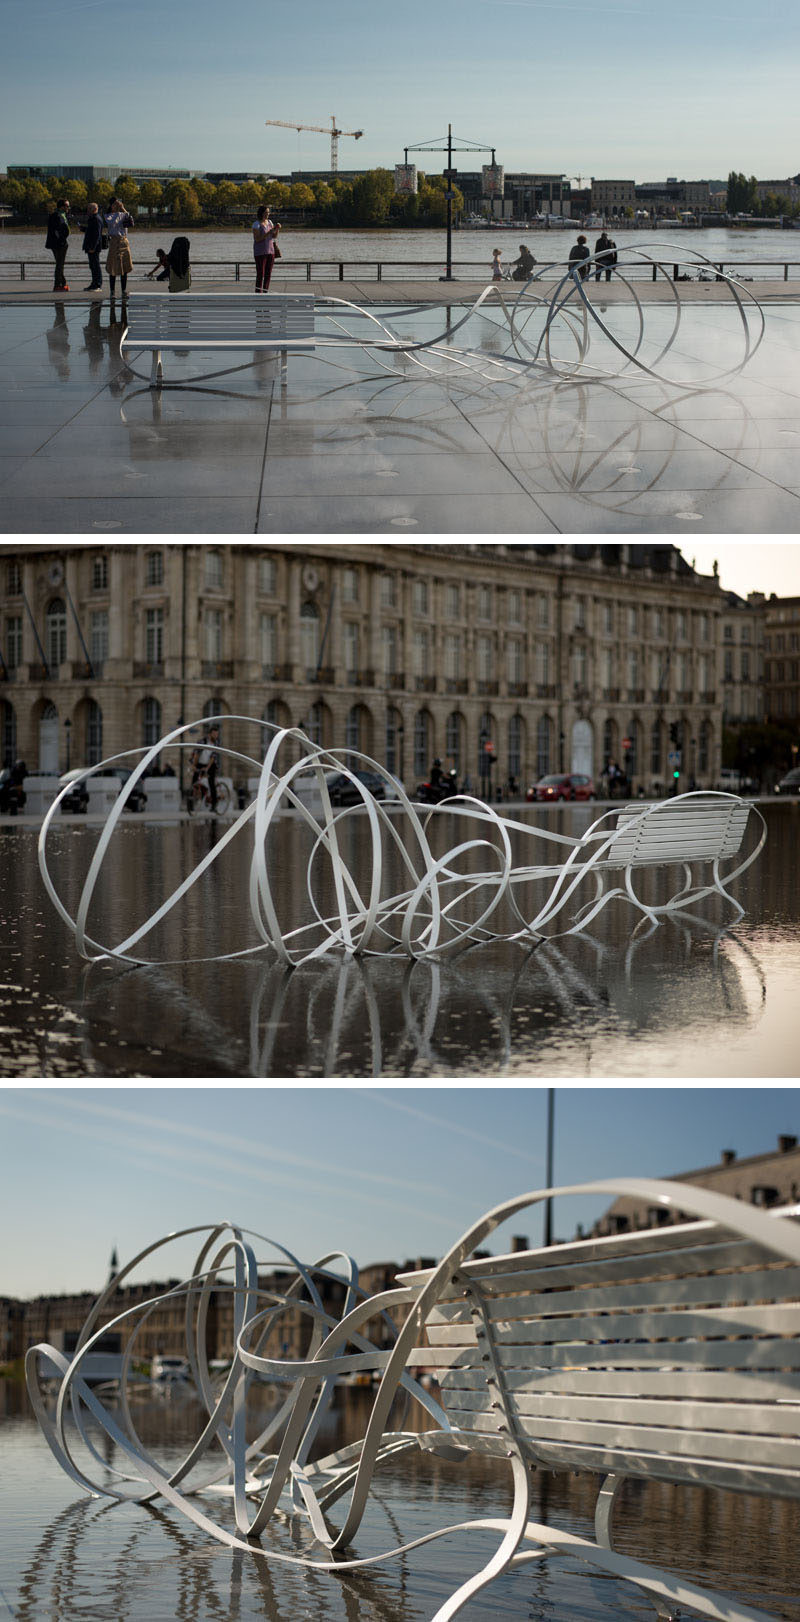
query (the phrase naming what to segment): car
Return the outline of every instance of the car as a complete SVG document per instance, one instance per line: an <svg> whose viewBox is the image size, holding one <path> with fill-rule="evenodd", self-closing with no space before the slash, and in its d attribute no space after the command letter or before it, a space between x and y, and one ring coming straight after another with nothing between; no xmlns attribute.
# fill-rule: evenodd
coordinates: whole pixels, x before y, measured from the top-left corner
<svg viewBox="0 0 800 1622"><path fill-rule="evenodd" d="M332 805L337 806L357 805L363 803L363 796L352 779L343 773L328 773L325 778ZM384 781L378 774L362 770L352 772L352 777L362 784L375 799L382 800L386 798Z"/></svg>
<svg viewBox="0 0 800 1622"><path fill-rule="evenodd" d="M59 780L59 788L68 784L72 785L61 803L61 813L85 813L89 803L88 779L82 776L87 768L78 768L63 774ZM127 796L125 802L126 809L136 813L143 810L148 798L139 780ZM125 784L132 774L130 769L122 767L108 767L101 773L92 776L107 778L112 777Z"/></svg>
<svg viewBox="0 0 800 1622"><path fill-rule="evenodd" d="M594 797L594 787L593 780L585 774L552 774L541 777L527 792L526 800L541 802L588 800Z"/></svg>
<svg viewBox="0 0 800 1622"><path fill-rule="evenodd" d="M800 767L790 770L775 786L775 792L787 796L796 795L800 794Z"/></svg>

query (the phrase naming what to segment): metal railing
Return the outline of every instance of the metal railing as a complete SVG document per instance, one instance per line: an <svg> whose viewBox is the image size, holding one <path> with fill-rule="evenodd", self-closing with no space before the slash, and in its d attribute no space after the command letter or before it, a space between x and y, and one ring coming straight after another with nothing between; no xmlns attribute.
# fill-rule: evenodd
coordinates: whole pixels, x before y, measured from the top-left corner
<svg viewBox="0 0 800 1622"><path fill-rule="evenodd" d="M443 260L333 259L288 259L283 256L276 273L282 281L376 281L388 280L437 281L445 278ZM676 281L680 274L693 273L691 278L713 281L716 273L745 274L751 279L787 281L800 279L800 260L715 259L707 266L695 265L689 260L675 264L671 259L653 263L635 263L627 267L621 254L619 268L634 280L657 279L659 271ZM242 260L192 260L193 282L230 280L238 284L254 276L253 258ZM52 259L2 258L0 262L0 282L50 279L53 268ZM454 280L462 277L485 285L492 279L487 259L453 262ZM564 258L537 262L536 272L551 270L554 277L564 273L566 254ZM83 271L83 260L72 261ZM140 279L134 269L133 278L138 283Z"/></svg>

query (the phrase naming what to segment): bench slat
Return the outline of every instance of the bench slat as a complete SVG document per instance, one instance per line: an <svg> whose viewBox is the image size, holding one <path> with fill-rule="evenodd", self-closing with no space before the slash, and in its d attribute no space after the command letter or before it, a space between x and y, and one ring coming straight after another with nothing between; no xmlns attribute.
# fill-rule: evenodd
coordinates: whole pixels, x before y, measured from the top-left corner
<svg viewBox="0 0 800 1622"><path fill-rule="evenodd" d="M657 1315L641 1314L604 1317L578 1317L515 1322L506 1320L493 1326L493 1336L497 1344L508 1351L514 1344L521 1346L571 1343L577 1351L585 1341L610 1347L612 1342L636 1341L645 1336L661 1343L668 1342L672 1346L677 1336L676 1351L682 1338L701 1327L706 1333L702 1342L708 1356L708 1341L718 1336L765 1334L775 1336L800 1334L800 1305L776 1303L766 1305L752 1304L746 1307L721 1307L703 1310L702 1327L692 1313L663 1311ZM464 1336L465 1325L440 1326L428 1320L427 1335L432 1344L453 1344L451 1337L455 1331L455 1344ZM776 1352L792 1342L776 1341ZM461 1345L472 1343L462 1338Z"/></svg>
<svg viewBox="0 0 800 1622"><path fill-rule="evenodd" d="M537 1441L567 1443L580 1450L592 1444L606 1451L613 1450L619 1459L619 1468L627 1468L623 1462L627 1449L633 1453L650 1452L661 1455L666 1452L677 1458L702 1458L708 1461L749 1464L753 1454L753 1437L747 1433L708 1430L684 1431L668 1427L607 1422L573 1421L517 1415L514 1421L515 1434L534 1448ZM757 1450L759 1463L800 1472L800 1442L797 1437L787 1438L760 1436ZM497 1432L499 1420L497 1415L476 1414L447 1406L448 1418L461 1429L476 1433Z"/></svg>
<svg viewBox="0 0 800 1622"><path fill-rule="evenodd" d="M611 1283L607 1288L588 1286L581 1290L566 1289L554 1292L491 1297L486 1302L486 1310L492 1320L510 1320L534 1317L543 1319L567 1313L614 1312L626 1308L640 1308L646 1311L679 1307L720 1306L730 1303L765 1303L791 1295L800 1299L800 1267L780 1267L746 1273L639 1281L632 1284ZM432 1321L457 1321L469 1308L468 1304L453 1302L438 1306ZM599 1331L602 1323L598 1320L594 1328Z"/></svg>
<svg viewBox="0 0 800 1622"><path fill-rule="evenodd" d="M681 1252L679 1261L669 1252L660 1255L610 1257L596 1261L580 1262L545 1269L537 1263L534 1267L526 1265L511 1269L481 1274L480 1282L481 1293L488 1297L505 1296L517 1290L535 1292L537 1288L552 1290L570 1286L581 1287L588 1284L634 1280L641 1276L649 1279L696 1275L774 1265L774 1258L765 1247L731 1241L717 1246L705 1245ZM442 1292L442 1301L454 1301L463 1298L463 1285L456 1285ZM525 1262L524 1254L519 1261Z"/></svg>
<svg viewBox="0 0 800 1622"><path fill-rule="evenodd" d="M555 1371L627 1371L660 1368L667 1364L692 1371L699 1365L708 1370L740 1371L750 1370L778 1374L800 1368L800 1340L756 1339L737 1339L728 1340L675 1342L671 1341L618 1344L577 1345L566 1341L559 1345L536 1346L535 1369L545 1374ZM455 1345L417 1347L412 1356L412 1366L426 1368L477 1370L476 1346ZM498 1347L497 1359L504 1371L526 1373L533 1361L529 1345L523 1348Z"/></svg>
<svg viewBox="0 0 800 1622"><path fill-rule="evenodd" d="M533 1370L509 1370L504 1373L504 1387L514 1393L549 1393L555 1398L572 1393L612 1398L638 1396L669 1398L678 1397L699 1400L724 1398L731 1401L767 1400L795 1405L795 1427L800 1417L800 1372L783 1370L767 1373L744 1366L739 1371L671 1368L662 1365L642 1371L605 1369ZM444 1391L485 1391L486 1379L483 1369L454 1367L444 1371L441 1383Z"/></svg>
<svg viewBox="0 0 800 1622"><path fill-rule="evenodd" d="M532 1424L535 1435L543 1430L549 1435L549 1424L591 1422L613 1424L618 1435L623 1427L656 1426L700 1433L721 1431L744 1440L760 1437L790 1438L798 1450L797 1464L800 1468L799 1409L797 1403L736 1403L720 1399L715 1402L660 1399L632 1396L627 1402L619 1395L551 1394L513 1393L509 1407L526 1429ZM483 1391L455 1390L446 1381L442 1386L442 1403L448 1413L490 1414L493 1405L491 1396L484 1385Z"/></svg>

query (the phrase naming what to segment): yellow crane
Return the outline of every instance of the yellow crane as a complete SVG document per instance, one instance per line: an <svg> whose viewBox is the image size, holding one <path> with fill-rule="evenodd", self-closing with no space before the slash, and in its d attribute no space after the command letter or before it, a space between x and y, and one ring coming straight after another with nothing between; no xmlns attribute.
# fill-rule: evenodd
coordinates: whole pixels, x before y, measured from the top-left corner
<svg viewBox="0 0 800 1622"><path fill-rule="evenodd" d="M335 174L338 170L338 142L341 135L351 136L357 140L363 136L363 130L347 132L337 128L335 115L331 115L331 126L330 130L323 126L314 126L288 121L273 119L265 121L266 125L285 127L294 129L298 131L313 131L319 133L331 134L331 172Z"/></svg>

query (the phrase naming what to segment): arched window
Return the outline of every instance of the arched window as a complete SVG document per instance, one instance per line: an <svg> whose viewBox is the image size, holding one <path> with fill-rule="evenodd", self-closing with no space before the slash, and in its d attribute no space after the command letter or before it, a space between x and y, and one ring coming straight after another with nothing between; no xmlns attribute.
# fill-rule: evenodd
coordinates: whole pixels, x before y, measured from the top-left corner
<svg viewBox="0 0 800 1622"><path fill-rule="evenodd" d="M66 644L67 628L66 609L64 601L55 597L50 603L46 611L45 629L46 633L46 657L48 666L53 670L66 661Z"/></svg>
<svg viewBox="0 0 800 1622"><path fill-rule="evenodd" d="M2 732L0 738L0 743L2 750L1 758L3 766L12 766L17 758L17 724L16 715L13 705L6 700L2 704Z"/></svg>
<svg viewBox="0 0 800 1622"><path fill-rule="evenodd" d="M458 776L461 776L463 764L462 754L463 746L464 725L463 718L457 710L447 717L445 750L448 761L452 763Z"/></svg>
<svg viewBox="0 0 800 1622"><path fill-rule="evenodd" d="M431 764L431 718L429 712L425 710L419 710L415 716L414 731L414 773L417 778L426 778Z"/></svg>
<svg viewBox="0 0 800 1622"><path fill-rule="evenodd" d="M652 725L651 732L650 763L650 773L655 778L659 778L661 774L661 757L662 753L661 724L657 719Z"/></svg>
<svg viewBox="0 0 800 1622"><path fill-rule="evenodd" d="M318 700L309 710L307 725L305 729L310 740L319 746L323 744L323 727L324 705Z"/></svg>
<svg viewBox="0 0 800 1622"><path fill-rule="evenodd" d="M611 760L616 758L616 726L613 720L607 719L604 725L603 736L603 769L606 768Z"/></svg>
<svg viewBox="0 0 800 1622"><path fill-rule="evenodd" d="M345 743L347 751L361 752L361 719L362 715L361 706L355 704L347 713ZM358 762L348 756L348 766L352 769L356 767Z"/></svg>
<svg viewBox="0 0 800 1622"><path fill-rule="evenodd" d="M522 750L523 724L521 715L516 714L511 716L508 727L507 767L509 776L519 779L522 771Z"/></svg>
<svg viewBox="0 0 800 1622"><path fill-rule="evenodd" d="M541 716L537 726L537 778L549 774L551 767L552 739L553 725L550 716Z"/></svg>
<svg viewBox="0 0 800 1622"><path fill-rule="evenodd" d="M313 602L305 602L300 610L301 661L303 666L306 680L315 680L319 659L319 610Z"/></svg>
<svg viewBox="0 0 800 1622"><path fill-rule="evenodd" d="M146 697L142 705L143 727L142 741L145 746L149 747L158 742L162 734L162 707L158 700L151 697Z"/></svg>
<svg viewBox="0 0 800 1622"><path fill-rule="evenodd" d="M704 719L700 726L698 740L698 747L697 770L699 775L706 775L710 769L711 735L711 726L708 720Z"/></svg>
<svg viewBox="0 0 800 1622"><path fill-rule="evenodd" d="M94 765L99 764L103 758L103 720L102 711L98 703L93 699L89 701L87 720L87 765Z"/></svg>
<svg viewBox="0 0 800 1622"><path fill-rule="evenodd" d="M401 713L395 707L389 707L386 713L385 742L385 762L387 770L395 776L402 776L402 758L401 741L403 730Z"/></svg>
<svg viewBox="0 0 800 1622"><path fill-rule="evenodd" d="M628 728L627 737L629 744L625 751L624 769L629 778L638 775L639 769L639 722L632 719Z"/></svg>

